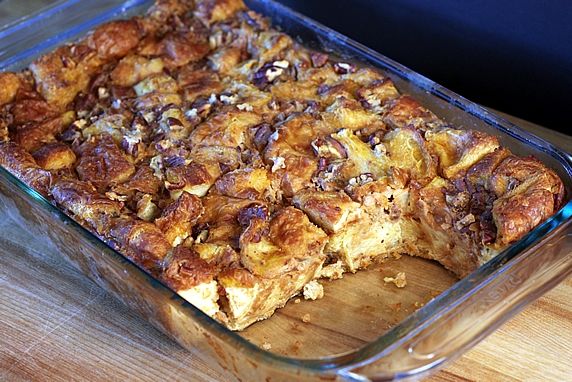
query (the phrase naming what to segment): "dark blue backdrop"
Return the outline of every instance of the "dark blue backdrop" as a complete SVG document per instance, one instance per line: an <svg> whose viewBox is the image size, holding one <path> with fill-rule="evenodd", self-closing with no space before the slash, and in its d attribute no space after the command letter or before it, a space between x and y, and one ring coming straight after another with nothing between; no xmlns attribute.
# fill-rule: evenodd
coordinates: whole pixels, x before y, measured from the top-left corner
<svg viewBox="0 0 572 382"><path fill-rule="evenodd" d="M369 46L472 100L561 131L572 134L572 1L558 0L537 1L529 0L512 1L492 0L329 0L278 0L283 3Z"/></svg>

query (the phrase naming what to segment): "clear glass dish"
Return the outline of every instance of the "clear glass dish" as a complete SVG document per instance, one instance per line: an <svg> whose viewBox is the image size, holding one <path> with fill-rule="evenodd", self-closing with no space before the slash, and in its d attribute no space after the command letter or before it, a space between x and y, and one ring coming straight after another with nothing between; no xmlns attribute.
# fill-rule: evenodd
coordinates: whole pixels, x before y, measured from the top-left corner
<svg viewBox="0 0 572 382"><path fill-rule="evenodd" d="M295 303L291 302L268 320L255 324L242 333L231 332L188 303L72 220L37 193L0 167L0 207L22 227L56 245L62 255L97 283L187 348L197 349L243 380L271 379L276 380L334 379L349 380L391 380L416 379L429 373L466 351L527 305L572 273L572 204L569 200L561 210L514 245L464 279L458 281L438 265L419 258L406 257L333 282L324 282L326 296L320 301ZM503 144L519 155L534 155L556 171L565 183L567 195L572 195L572 158L566 153L397 63L311 20L271 1L251 0L249 6L271 18L274 24L308 46L329 51L350 60L361 61L384 70L402 92L410 94L442 118L458 126L479 130L498 136ZM54 6L0 30L0 70L20 70L41 53L80 36L100 23L141 13L153 2L148 0L83 2L77 1L57 1ZM383 284L383 276L407 269L408 285L403 291ZM310 313L310 322L302 322L301 317ZM262 344L271 344L271 350L264 350Z"/></svg>

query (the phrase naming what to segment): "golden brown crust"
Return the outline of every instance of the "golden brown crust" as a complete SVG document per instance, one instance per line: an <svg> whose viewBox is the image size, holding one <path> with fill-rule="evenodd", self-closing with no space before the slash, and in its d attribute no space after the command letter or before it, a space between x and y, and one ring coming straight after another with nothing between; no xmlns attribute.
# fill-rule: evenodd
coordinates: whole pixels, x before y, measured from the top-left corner
<svg viewBox="0 0 572 382"><path fill-rule="evenodd" d="M459 174L463 173L471 166L479 161L486 155L496 150L499 146L498 138L476 131L469 131L446 128L428 132L425 135L431 149L439 156L441 171L446 178L453 178Z"/></svg>
<svg viewBox="0 0 572 382"><path fill-rule="evenodd" d="M138 23L134 20L117 20L102 25L96 28L94 32L89 36L87 42L89 47L97 52L100 57L105 60L121 58L128 54L131 50L135 48L142 36Z"/></svg>
<svg viewBox="0 0 572 382"><path fill-rule="evenodd" d="M120 150L109 135L104 135L85 143L78 149L80 156L76 169L81 180L92 182L98 188L106 188L110 185L119 184L128 180L131 175L135 172L135 167L125 156Z"/></svg>
<svg viewBox="0 0 572 382"><path fill-rule="evenodd" d="M494 171L503 160L511 154L510 150L500 147L487 154L466 171L466 176L473 184L485 186L488 182Z"/></svg>
<svg viewBox="0 0 572 382"><path fill-rule="evenodd" d="M56 142L57 143L48 144L35 151L33 156L37 163L43 168L47 170L58 170L71 167L76 162L76 155L70 147L62 143Z"/></svg>
<svg viewBox="0 0 572 382"><path fill-rule="evenodd" d="M30 122L39 122L56 117L58 113L54 106L42 99L20 99L12 105L11 111L13 118L13 122L15 126L23 125Z"/></svg>
<svg viewBox="0 0 572 382"><path fill-rule="evenodd" d="M319 192L311 190L303 190L295 195L292 201L294 205L306 213L314 223L331 233L338 232L340 228L346 224L348 220L352 218L352 213L358 205L354 202L344 193L340 191L327 191Z"/></svg>
<svg viewBox="0 0 572 382"><path fill-rule="evenodd" d="M562 204L564 192L563 184L556 174L550 170L545 168L543 164L531 157L521 158L514 156L508 156L496 168L491 179L490 187L499 197L493 204L493 216L497 229L497 246L503 246L519 239L536 226L553 214Z"/></svg>
<svg viewBox="0 0 572 382"><path fill-rule="evenodd" d="M162 212L160 217L154 222L164 234L167 240L172 246L176 246L190 235L192 228L204 211L201 201L197 196L183 192L178 199L166 207Z"/></svg>
<svg viewBox="0 0 572 382"><path fill-rule="evenodd" d="M217 195L210 195L203 198L203 204L205 211L199 220L198 225L206 227L207 237L205 242L214 243L227 244L234 248L239 248L238 241L243 230L238 220L240 211L249 206L266 206L262 202L245 199L240 199Z"/></svg>
<svg viewBox="0 0 572 382"><path fill-rule="evenodd" d="M332 104L328 107L323 115L325 121L332 126L338 129L345 128L353 130L358 130L369 126L376 125L381 126L383 122L380 116L367 110L362 107L361 103L353 99L349 99L343 96L336 95Z"/></svg>
<svg viewBox="0 0 572 382"><path fill-rule="evenodd" d="M183 87L184 93L184 99L189 102L195 101L198 97L205 96L207 97L213 94L219 93L223 88L223 84L220 82L217 74L212 72L199 70L187 71L183 69L179 74L178 81L181 87Z"/></svg>
<svg viewBox="0 0 572 382"><path fill-rule="evenodd" d="M431 128L440 125L442 122L430 111L424 107L411 97L406 95L398 98L388 103L389 108L388 109L384 116L384 122L395 128L400 128L408 126L412 126L416 128Z"/></svg>
<svg viewBox="0 0 572 382"><path fill-rule="evenodd" d="M136 173L126 182L113 187L113 191L114 191L123 195L127 195L135 191L147 194L151 194L154 195L158 193L162 184L160 179L154 175L153 170L149 167L145 165L140 165L137 169Z"/></svg>
<svg viewBox="0 0 572 382"><path fill-rule="evenodd" d="M229 147L242 147L246 144L245 139L247 130L251 127L261 123L261 117L253 112L242 111L235 109L215 115L206 122L199 125L194 129L189 138L197 144L206 145L221 145Z"/></svg>
<svg viewBox="0 0 572 382"><path fill-rule="evenodd" d="M0 73L0 106L4 105L13 101L20 87L20 80L16 74L9 72Z"/></svg>
<svg viewBox="0 0 572 382"><path fill-rule="evenodd" d="M270 219L265 211L256 206L248 208L256 210L241 222L246 228L240 237L241 257L242 264L255 275L266 278L274 278L304 266L308 262L323 261L325 257L322 252L327 236L310 222L307 216L299 210L292 207L287 207L280 210Z"/></svg>
<svg viewBox="0 0 572 382"><path fill-rule="evenodd" d="M240 261L238 253L230 246L226 244L215 244L211 243L195 242L192 246L193 250L198 253L201 258L210 264L216 267L218 273L222 272L227 269L234 267L240 267L239 263Z"/></svg>
<svg viewBox="0 0 572 382"><path fill-rule="evenodd" d="M175 248L167 260L162 276L167 285L176 291L188 289L200 284L205 283L212 280L216 273L216 268L203 259L195 252L189 248L180 246Z"/></svg>
<svg viewBox="0 0 572 382"><path fill-rule="evenodd" d="M420 179L426 178L433 179L436 175L437 171L436 164L429 152L425 141L418 130L410 127L399 128L387 133L384 138L386 145L386 150L391 166L410 173L413 178Z"/></svg>
<svg viewBox="0 0 572 382"><path fill-rule="evenodd" d="M64 109L75 97L80 92L86 90L89 83L91 70L90 66L95 64L88 62L89 58L83 57L76 57L69 47L61 47L50 53L41 57L30 65L30 69L35 79L38 89L41 94L51 105L60 110Z"/></svg>
<svg viewBox="0 0 572 382"><path fill-rule="evenodd" d="M185 65L189 63L198 61L206 56L210 49L208 42L190 31L184 33L173 33L169 34L163 39L162 43L164 46L165 56L166 56L165 60L168 67L177 67Z"/></svg>
<svg viewBox="0 0 572 382"><path fill-rule="evenodd" d="M530 181L532 177L538 176L542 176L542 180L546 180L542 184L557 195L560 195L562 191L562 185L557 176L554 172L548 169L539 161L532 157L528 157L522 158L511 155L505 158L496 168L490 180L490 187L499 197L514 189L521 184Z"/></svg>
<svg viewBox="0 0 572 382"><path fill-rule="evenodd" d="M55 135L63 131L65 126L61 117L57 117L46 121L37 123L33 122L17 127L13 134L13 140L27 151L33 151L48 143L54 142L56 140Z"/></svg>
<svg viewBox="0 0 572 382"><path fill-rule="evenodd" d="M0 165L5 168L22 181L42 194L42 195L47 196L53 177L49 172L44 170L36 164L33 157L20 146L12 142L0 142Z"/></svg>
<svg viewBox="0 0 572 382"><path fill-rule="evenodd" d="M85 221L98 232L102 232L107 223L109 223L109 219L118 216L123 206L121 202L115 201L99 194L95 188L87 182L71 179L59 180L51 187L50 192L54 199L54 201L70 212L81 221Z"/></svg>
<svg viewBox="0 0 572 382"><path fill-rule="evenodd" d="M186 165L166 168L165 177L165 188L171 192L171 197L176 198L183 191L203 197L208 190L214 183L216 179L220 174L220 170L217 164L204 164L192 162Z"/></svg>
<svg viewBox="0 0 572 382"><path fill-rule="evenodd" d="M197 3L195 14L197 17L207 24L225 20L231 16L237 11L246 8L241 0L205 0Z"/></svg>
<svg viewBox="0 0 572 382"><path fill-rule="evenodd" d="M495 203L493 210L493 215L495 223L497 227L497 239L495 245L502 246L516 241L553 214L554 208L554 195L548 190L534 186L530 188L514 194L507 198L498 199Z"/></svg>
<svg viewBox="0 0 572 382"><path fill-rule="evenodd" d="M221 281L227 286L232 285L238 285L242 287L248 288L252 288L256 284L257 278L252 273L245 269L241 267L231 267L221 271L218 276Z"/></svg>
<svg viewBox="0 0 572 382"><path fill-rule="evenodd" d="M118 64L113 70L110 75L111 80L114 85L123 86L132 86L147 77L154 74L160 73L163 71L164 65L162 59L158 58L149 59L138 55L128 55L119 62Z"/></svg>
<svg viewBox="0 0 572 382"><path fill-rule="evenodd" d="M154 224L138 220L126 216L114 220L109 231L109 237L117 242L121 248L128 248L133 256L134 261L148 269L152 270L161 266L163 260L171 248L171 246L161 231Z"/></svg>
<svg viewBox="0 0 572 382"><path fill-rule="evenodd" d="M276 191L272 189L275 185L273 181L273 175L266 168L258 168L254 169L250 168L246 169L235 170L220 177L216 182L214 186L217 192L223 195L235 198L257 200L255 199L274 200Z"/></svg>

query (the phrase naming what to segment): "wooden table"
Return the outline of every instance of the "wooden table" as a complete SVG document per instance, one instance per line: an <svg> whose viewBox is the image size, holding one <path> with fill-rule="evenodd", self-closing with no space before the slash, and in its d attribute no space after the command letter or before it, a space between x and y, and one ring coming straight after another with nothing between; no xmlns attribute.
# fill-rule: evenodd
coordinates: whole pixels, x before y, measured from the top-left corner
<svg viewBox="0 0 572 382"><path fill-rule="evenodd" d="M185 350L163 335L57 257L39 253L27 254L25 248L28 242L37 239L28 237L25 232L3 219L0 223L0 305L0 380L15 381L58 381L79 380L102 381L128 381L181 380L208 381L229 379L219 367L207 364L195 354ZM489 381L512 380L557 381L572 380L572 279L569 278L529 307L455 362L432 377L430 381L457 381L462 380ZM572 152L572 138L522 121L521 125Z"/></svg>

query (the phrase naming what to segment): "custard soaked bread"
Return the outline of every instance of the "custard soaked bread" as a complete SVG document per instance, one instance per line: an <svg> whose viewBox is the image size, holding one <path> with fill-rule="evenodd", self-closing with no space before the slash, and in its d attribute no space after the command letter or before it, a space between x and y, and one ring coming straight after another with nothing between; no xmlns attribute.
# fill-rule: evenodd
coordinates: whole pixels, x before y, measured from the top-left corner
<svg viewBox="0 0 572 382"><path fill-rule="evenodd" d="M563 202L563 185L555 173L533 158L519 158L501 146L495 136L451 126L409 96L400 94L390 79L374 69L340 61L298 45L290 36L272 29L265 18L247 9L240 0L158 0L145 16L103 24L81 40L40 57L21 73L1 73L0 164L53 202L88 229L162 281L200 309L235 331L268 317L317 277L339 278L344 271L354 272L391 255L409 254L435 260L462 278L553 214Z"/></svg>

